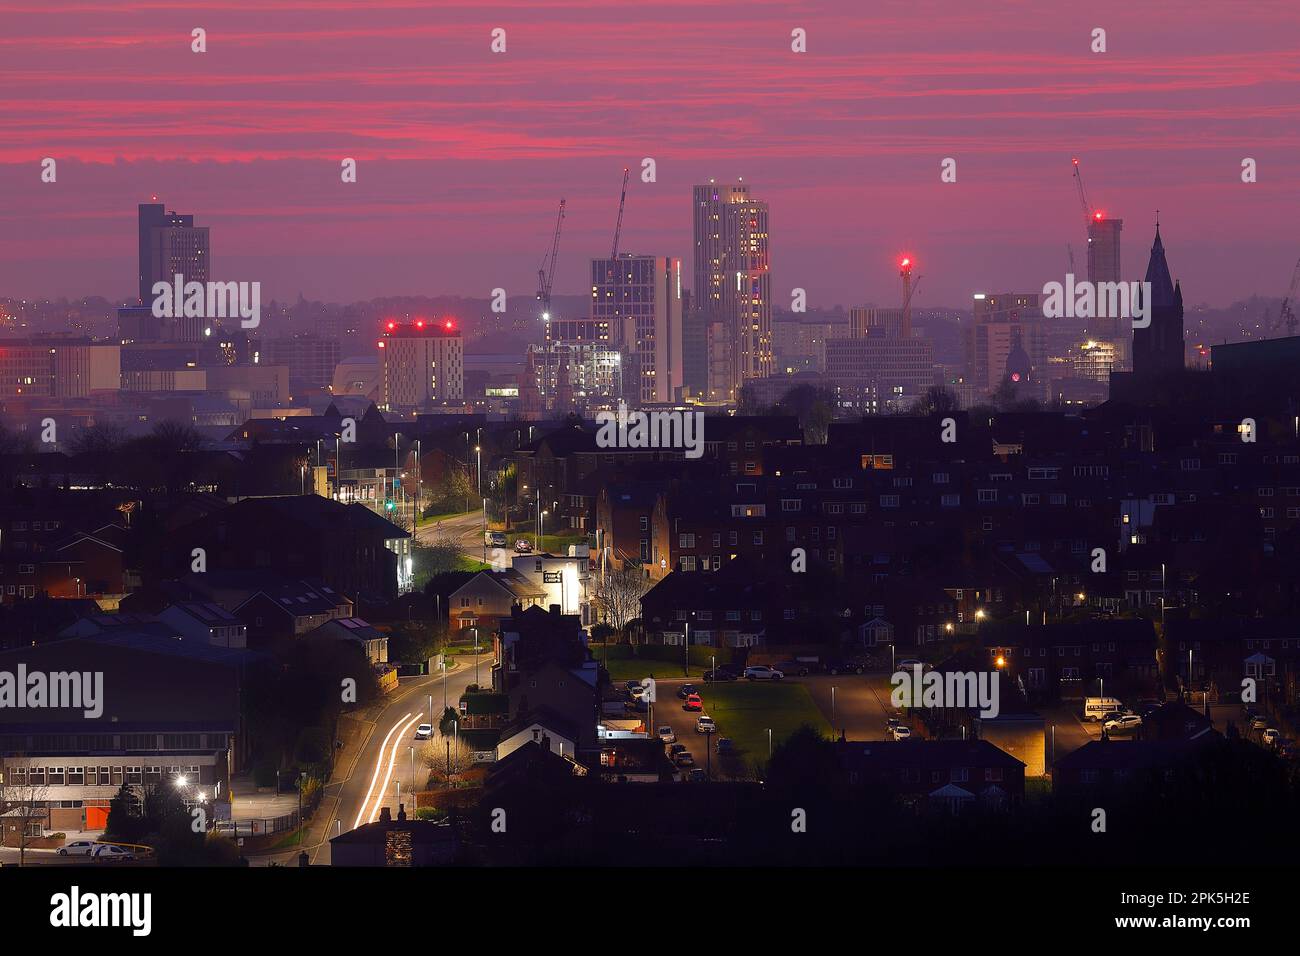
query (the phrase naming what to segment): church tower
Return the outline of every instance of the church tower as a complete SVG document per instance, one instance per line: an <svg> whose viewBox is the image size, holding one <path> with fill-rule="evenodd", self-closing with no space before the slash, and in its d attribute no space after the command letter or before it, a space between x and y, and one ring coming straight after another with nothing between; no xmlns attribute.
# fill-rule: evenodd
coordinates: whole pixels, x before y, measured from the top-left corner
<svg viewBox="0 0 1300 956"><path fill-rule="evenodd" d="M1184 369L1184 309L1180 285L1172 281L1157 221L1155 237L1144 281L1150 284L1149 327L1133 329L1132 369L1136 377L1148 379L1170 371Z"/></svg>

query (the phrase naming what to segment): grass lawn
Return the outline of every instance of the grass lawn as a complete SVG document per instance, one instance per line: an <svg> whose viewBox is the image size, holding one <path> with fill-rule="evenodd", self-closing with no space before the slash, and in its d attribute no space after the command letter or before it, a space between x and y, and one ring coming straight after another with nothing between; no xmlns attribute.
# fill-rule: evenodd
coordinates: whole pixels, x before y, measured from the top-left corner
<svg viewBox="0 0 1300 956"><path fill-rule="evenodd" d="M618 683L630 680L647 678L652 672L658 678L682 678L682 664L645 658L611 658L606 665L612 682ZM692 665L689 669L689 677L699 681L707 667ZM603 664L602 649L598 645L592 649L595 660Z"/></svg>
<svg viewBox="0 0 1300 956"><path fill-rule="evenodd" d="M704 712L713 717L717 725L717 735L731 738L738 752L736 757L747 765L755 761L766 762L768 754L768 728L772 729L772 746L778 746L806 722L828 737L833 736L833 730L816 706L806 688L800 685L781 682L759 682L737 681L703 685L700 690L704 703Z"/></svg>
<svg viewBox="0 0 1300 956"><path fill-rule="evenodd" d="M471 513L479 514L478 510L471 511L448 513L433 515L419 518L419 526L421 527L445 520L459 518Z"/></svg>
<svg viewBox="0 0 1300 956"><path fill-rule="evenodd" d="M462 552L458 557L455 570L460 571L468 571L475 572L490 569L492 566L483 562L478 559L472 558Z"/></svg>

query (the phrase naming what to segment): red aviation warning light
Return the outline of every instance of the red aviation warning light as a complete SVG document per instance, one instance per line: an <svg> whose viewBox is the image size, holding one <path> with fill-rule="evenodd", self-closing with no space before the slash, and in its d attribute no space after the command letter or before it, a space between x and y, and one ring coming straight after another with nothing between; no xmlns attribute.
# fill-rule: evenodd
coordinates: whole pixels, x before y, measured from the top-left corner
<svg viewBox="0 0 1300 956"><path fill-rule="evenodd" d="M453 329L453 324L452 320L448 319L445 323L445 328L449 330Z"/></svg>
<svg viewBox="0 0 1300 956"><path fill-rule="evenodd" d="M424 319L417 319L415 323L417 329L423 329L425 325Z"/></svg>
<svg viewBox="0 0 1300 956"><path fill-rule="evenodd" d="M396 323L392 321L388 321L386 325L387 330L391 332L396 329Z"/></svg>
<svg viewBox="0 0 1300 956"><path fill-rule="evenodd" d="M1094 214L1094 219L1097 221L1101 221L1103 218L1103 213L1100 211L1096 211Z"/></svg>

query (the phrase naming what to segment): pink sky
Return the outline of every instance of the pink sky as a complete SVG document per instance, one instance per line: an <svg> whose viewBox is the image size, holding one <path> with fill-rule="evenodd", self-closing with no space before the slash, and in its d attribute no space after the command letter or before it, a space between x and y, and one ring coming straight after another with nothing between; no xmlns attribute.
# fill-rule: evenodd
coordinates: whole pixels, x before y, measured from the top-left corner
<svg viewBox="0 0 1300 956"><path fill-rule="evenodd" d="M1140 279L1158 207L1171 266L1192 304L1283 292L1300 250L1300 5L1288 2L847 2L494 2L231 0L216 3L0 0L0 296L130 295L135 277L135 204L152 196L212 227L215 276L263 282L264 296L348 300L388 294L531 294L560 196L569 204L555 291L581 293L590 257L609 253L622 167L655 157L659 181L630 184L622 250L683 257L690 282L690 185L742 176L771 206L773 290L778 306L800 285L814 306L897 299L896 254L914 253L924 276L919 305L965 305L975 290L1033 289L1064 275L1069 242L1083 271L1084 231L1069 164L1079 155L1092 202L1125 220L1125 266ZM347 155L360 160L359 183L341 184L338 162ZM40 183L39 161L57 158L58 183ZM190 53L190 30L206 28L209 53ZM1240 161L1257 159L1260 182L1241 184ZM939 182L942 158L957 158L958 183ZM1107 29L1109 52L1089 52L1092 28ZM508 53L488 51L493 27L507 30ZM790 30L807 29L808 53L791 53Z"/></svg>

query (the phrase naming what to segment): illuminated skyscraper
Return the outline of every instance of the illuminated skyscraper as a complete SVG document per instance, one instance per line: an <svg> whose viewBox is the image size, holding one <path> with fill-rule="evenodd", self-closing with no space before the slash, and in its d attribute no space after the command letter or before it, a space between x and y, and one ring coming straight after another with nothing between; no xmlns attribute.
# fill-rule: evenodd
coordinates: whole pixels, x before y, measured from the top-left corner
<svg viewBox="0 0 1300 956"><path fill-rule="evenodd" d="M751 199L748 185L710 185L694 186L693 204L694 226L694 305L705 324L720 323L729 341L730 354L725 364L710 356L709 399L734 401L744 380L772 375L770 264L767 202Z"/></svg>

